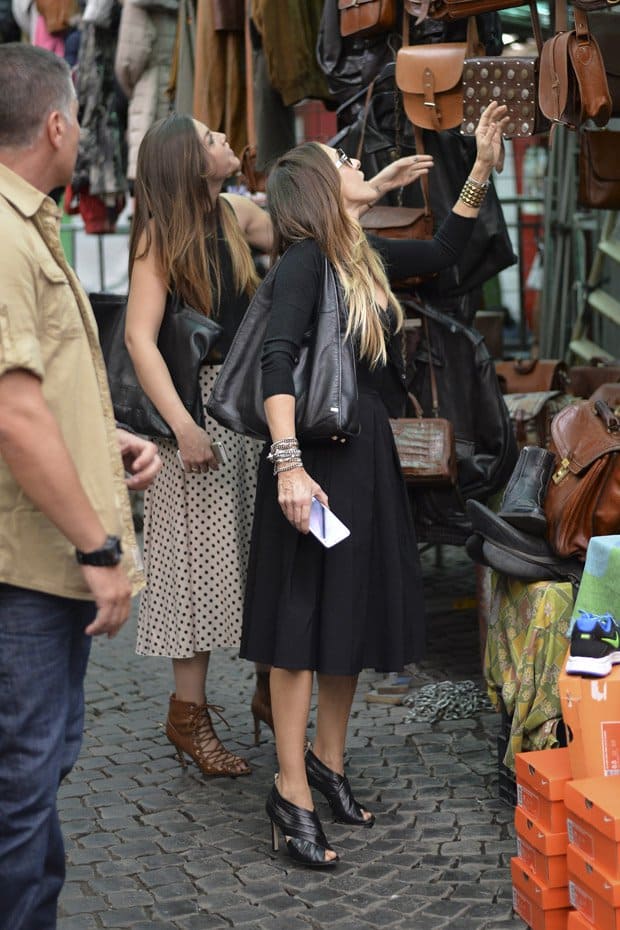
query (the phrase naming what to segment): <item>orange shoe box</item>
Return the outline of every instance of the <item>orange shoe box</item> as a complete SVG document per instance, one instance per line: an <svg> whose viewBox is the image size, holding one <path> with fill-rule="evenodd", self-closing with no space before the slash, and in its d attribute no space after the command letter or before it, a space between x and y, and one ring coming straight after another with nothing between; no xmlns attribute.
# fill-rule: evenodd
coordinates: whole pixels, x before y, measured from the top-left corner
<svg viewBox="0 0 620 930"><path fill-rule="evenodd" d="M620 930L620 881L613 880L595 866L578 850L569 843L567 855L570 903L598 930Z"/></svg>
<svg viewBox="0 0 620 930"><path fill-rule="evenodd" d="M572 778L568 748L557 748L516 754L515 759L517 787L517 804L545 830L551 833L562 833L566 831L566 810L564 802L564 793L566 782Z"/></svg>
<svg viewBox="0 0 620 930"><path fill-rule="evenodd" d="M566 786L567 828L570 843L598 868L607 874L614 880L620 881L620 783L613 778L599 777L572 781Z"/></svg>
<svg viewBox="0 0 620 930"><path fill-rule="evenodd" d="M615 666L607 677L597 679L565 674L564 668L559 676L559 688L563 720L568 729L571 738L568 747L574 779L579 779L600 776L611 776L620 775L620 666Z"/></svg>
<svg viewBox="0 0 620 930"><path fill-rule="evenodd" d="M584 916L578 910L573 910L569 911L567 930L596 930L593 924L586 920Z"/></svg>
<svg viewBox="0 0 620 930"><path fill-rule="evenodd" d="M532 930L567 930L569 907L568 887L550 889L537 877L532 874L525 863L517 857L512 857L511 862L511 871L513 887L513 909Z"/></svg>
<svg viewBox="0 0 620 930"><path fill-rule="evenodd" d="M515 812L515 827L517 834L517 850L518 856L539 879L549 888L566 887L568 881L567 877L566 856L568 837L567 833L550 833L542 828L537 822L529 818L522 808L516 807Z"/></svg>

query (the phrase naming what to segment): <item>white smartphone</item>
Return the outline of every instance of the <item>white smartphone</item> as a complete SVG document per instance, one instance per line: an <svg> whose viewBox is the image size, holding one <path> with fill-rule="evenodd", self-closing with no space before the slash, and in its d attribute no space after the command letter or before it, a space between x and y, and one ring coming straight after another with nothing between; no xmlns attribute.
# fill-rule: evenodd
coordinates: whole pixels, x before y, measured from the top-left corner
<svg viewBox="0 0 620 930"><path fill-rule="evenodd" d="M350 535L350 531L334 513L317 499L313 497L311 507L309 528L311 533L326 547L331 547L345 539Z"/></svg>

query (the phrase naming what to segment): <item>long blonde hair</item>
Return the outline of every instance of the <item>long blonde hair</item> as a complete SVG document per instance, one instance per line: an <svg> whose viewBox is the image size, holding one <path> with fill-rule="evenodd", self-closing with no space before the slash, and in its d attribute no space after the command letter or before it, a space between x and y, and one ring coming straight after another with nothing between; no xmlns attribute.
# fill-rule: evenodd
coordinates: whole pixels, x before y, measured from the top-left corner
<svg viewBox="0 0 620 930"><path fill-rule="evenodd" d="M377 286L385 291L396 322L396 332L402 327L403 310L391 290L381 259L368 243L360 224L347 213L344 207L338 171L324 148L318 143L311 142L302 144L280 158L270 173L267 186L267 202L274 229L274 255L282 254L292 243L310 238L315 240L336 271L342 284L348 312L347 335L359 341L360 356L372 367L387 362L386 337L388 313L378 306L374 295Z"/></svg>
<svg viewBox="0 0 620 930"><path fill-rule="evenodd" d="M231 207L219 197L213 203L208 184L208 156L199 138L192 117L175 113L155 122L145 134L139 149L135 185L135 209L130 237L129 276L136 260L144 257L154 245L157 259L170 289L176 290L185 301L209 317L217 312L221 287L217 234L218 220L229 248L232 264L234 285L237 293L247 292L250 297L256 289L258 278L250 250ZM140 243L143 233L145 238L144 248L140 251Z"/></svg>

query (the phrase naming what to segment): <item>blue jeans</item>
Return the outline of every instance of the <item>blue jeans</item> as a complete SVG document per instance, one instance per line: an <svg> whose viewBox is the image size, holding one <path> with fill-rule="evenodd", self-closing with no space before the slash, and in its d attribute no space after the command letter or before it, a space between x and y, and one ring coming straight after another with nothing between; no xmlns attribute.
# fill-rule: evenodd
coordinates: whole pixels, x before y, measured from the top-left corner
<svg viewBox="0 0 620 930"><path fill-rule="evenodd" d="M57 902L65 877L64 847L57 810L57 791L62 778L70 771L78 756L81 744L84 716L83 684L91 640L83 631L95 616L95 605L91 602L62 598L0 583L0 930L55 930Z"/></svg>

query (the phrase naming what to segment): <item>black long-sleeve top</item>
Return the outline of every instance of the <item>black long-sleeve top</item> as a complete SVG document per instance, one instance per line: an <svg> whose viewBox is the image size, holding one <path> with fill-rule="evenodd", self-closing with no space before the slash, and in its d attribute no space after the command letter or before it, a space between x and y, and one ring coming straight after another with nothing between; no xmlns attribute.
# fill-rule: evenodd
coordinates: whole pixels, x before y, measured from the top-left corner
<svg viewBox="0 0 620 930"><path fill-rule="evenodd" d="M294 395L293 371L304 334L311 328L320 292L324 258L316 241L308 239L292 245L281 258L274 284L272 308L265 339L262 358L263 399L276 394ZM469 241L475 219L465 218L451 212L443 222L432 240L395 240L369 236L369 242L381 255L390 281L397 281L419 273L432 274L455 263Z"/></svg>

